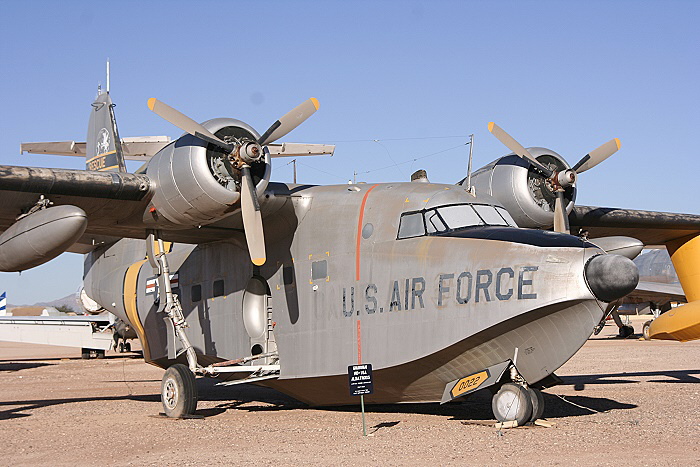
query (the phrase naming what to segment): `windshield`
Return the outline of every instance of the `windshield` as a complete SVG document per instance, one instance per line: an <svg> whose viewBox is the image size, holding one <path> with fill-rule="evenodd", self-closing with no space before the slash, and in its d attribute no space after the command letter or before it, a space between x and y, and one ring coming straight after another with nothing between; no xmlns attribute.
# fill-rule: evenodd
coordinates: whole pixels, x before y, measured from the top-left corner
<svg viewBox="0 0 700 467"><path fill-rule="evenodd" d="M481 205L461 204L455 205L443 206L421 211L402 214L398 235L398 239L434 234L459 229L482 226L506 226L517 227L516 223L504 208L488 205Z"/></svg>

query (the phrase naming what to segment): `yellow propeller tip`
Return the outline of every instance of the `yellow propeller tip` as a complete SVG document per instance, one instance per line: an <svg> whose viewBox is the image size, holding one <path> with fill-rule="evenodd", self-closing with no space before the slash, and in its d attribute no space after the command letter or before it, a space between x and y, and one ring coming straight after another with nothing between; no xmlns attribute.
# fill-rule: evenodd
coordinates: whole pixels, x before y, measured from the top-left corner
<svg viewBox="0 0 700 467"><path fill-rule="evenodd" d="M157 98L152 98L148 99L147 103L150 110L153 111L155 105L156 99Z"/></svg>
<svg viewBox="0 0 700 467"><path fill-rule="evenodd" d="M488 125L488 129L490 133L491 132L493 131L493 128L495 124L494 122L490 122Z"/></svg>
<svg viewBox="0 0 700 467"><path fill-rule="evenodd" d="M315 107L316 110L318 110L320 106L319 102L316 98L312 97L310 99Z"/></svg>
<svg viewBox="0 0 700 467"><path fill-rule="evenodd" d="M615 140L617 147L618 151L621 147L621 142L619 138L615 138L614 140Z"/></svg>
<svg viewBox="0 0 700 467"><path fill-rule="evenodd" d="M254 258L256 259L252 259L253 264L257 266L261 266L266 262L266 258Z"/></svg>

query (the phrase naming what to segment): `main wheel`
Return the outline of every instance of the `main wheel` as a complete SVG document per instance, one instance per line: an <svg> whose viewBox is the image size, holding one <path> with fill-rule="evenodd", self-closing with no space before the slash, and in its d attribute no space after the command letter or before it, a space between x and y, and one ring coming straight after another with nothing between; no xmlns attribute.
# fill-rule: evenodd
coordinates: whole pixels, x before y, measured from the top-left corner
<svg viewBox="0 0 700 467"><path fill-rule="evenodd" d="M129 342L125 342L127 343L124 343L124 348L125 352L131 352L131 344Z"/></svg>
<svg viewBox="0 0 700 467"><path fill-rule="evenodd" d="M532 404L530 396L525 388L519 385L512 383L506 383L501 388L492 398L492 406L493 414L499 422L511 421L515 420L519 426L523 425L529 421L532 414Z"/></svg>
<svg viewBox="0 0 700 467"><path fill-rule="evenodd" d="M649 332L649 328L652 322L650 319L649 321L645 322L642 329L642 333L645 340L650 340L651 338Z"/></svg>
<svg viewBox="0 0 700 467"><path fill-rule="evenodd" d="M168 368L163 377L161 387L161 398L165 414L169 417L178 418L188 415L193 415L196 409L198 398L195 377L187 366L178 363Z"/></svg>
<svg viewBox="0 0 700 467"><path fill-rule="evenodd" d="M543 395L541 391L537 389L529 387L527 390L529 396L532 404L532 414L529 421L533 422L538 419L542 418L543 413L544 409L544 399Z"/></svg>

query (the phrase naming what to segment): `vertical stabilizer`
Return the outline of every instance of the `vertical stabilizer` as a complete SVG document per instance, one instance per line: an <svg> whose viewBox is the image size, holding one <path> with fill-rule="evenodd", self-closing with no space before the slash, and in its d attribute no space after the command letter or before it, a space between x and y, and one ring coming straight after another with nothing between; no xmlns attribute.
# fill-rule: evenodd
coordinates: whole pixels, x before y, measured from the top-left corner
<svg viewBox="0 0 700 467"><path fill-rule="evenodd" d="M6 304L6 292L3 292L0 296L0 316L5 316L7 315Z"/></svg>
<svg viewBox="0 0 700 467"><path fill-rule="evenodd" d="M92 106L89 123L86 151L86 170L127 172L125 163L114 114L114 106L108 92L100 92Z"/></svg>

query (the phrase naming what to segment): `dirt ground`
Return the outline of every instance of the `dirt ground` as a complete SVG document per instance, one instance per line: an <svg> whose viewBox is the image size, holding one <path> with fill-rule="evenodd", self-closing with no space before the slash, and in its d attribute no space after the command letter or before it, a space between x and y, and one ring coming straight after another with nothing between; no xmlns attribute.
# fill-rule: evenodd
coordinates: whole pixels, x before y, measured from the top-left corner
<svg viewBox="0 0 700 467"><path fill-rule="evenodd" d="M201 464L308 465L664 465L700 465L700 341L685 343L615 339L616 327L608 326L557 372L565 383L546 391L545 417L556 424L552 428L526 427L503 430L494 429L488 396L478 395L459 405L415 404L369 407L366 417L369 436L363 437L359 407L311 409L275 391L251 386L215 387L210 380L199 380L198 419L176 420L159 417L161 369L146 365L138 355L109 353L104 360L81 360L77 349L0 342L0 465L192 465ZM638 332L642 323L634 323Z"/></svg>

